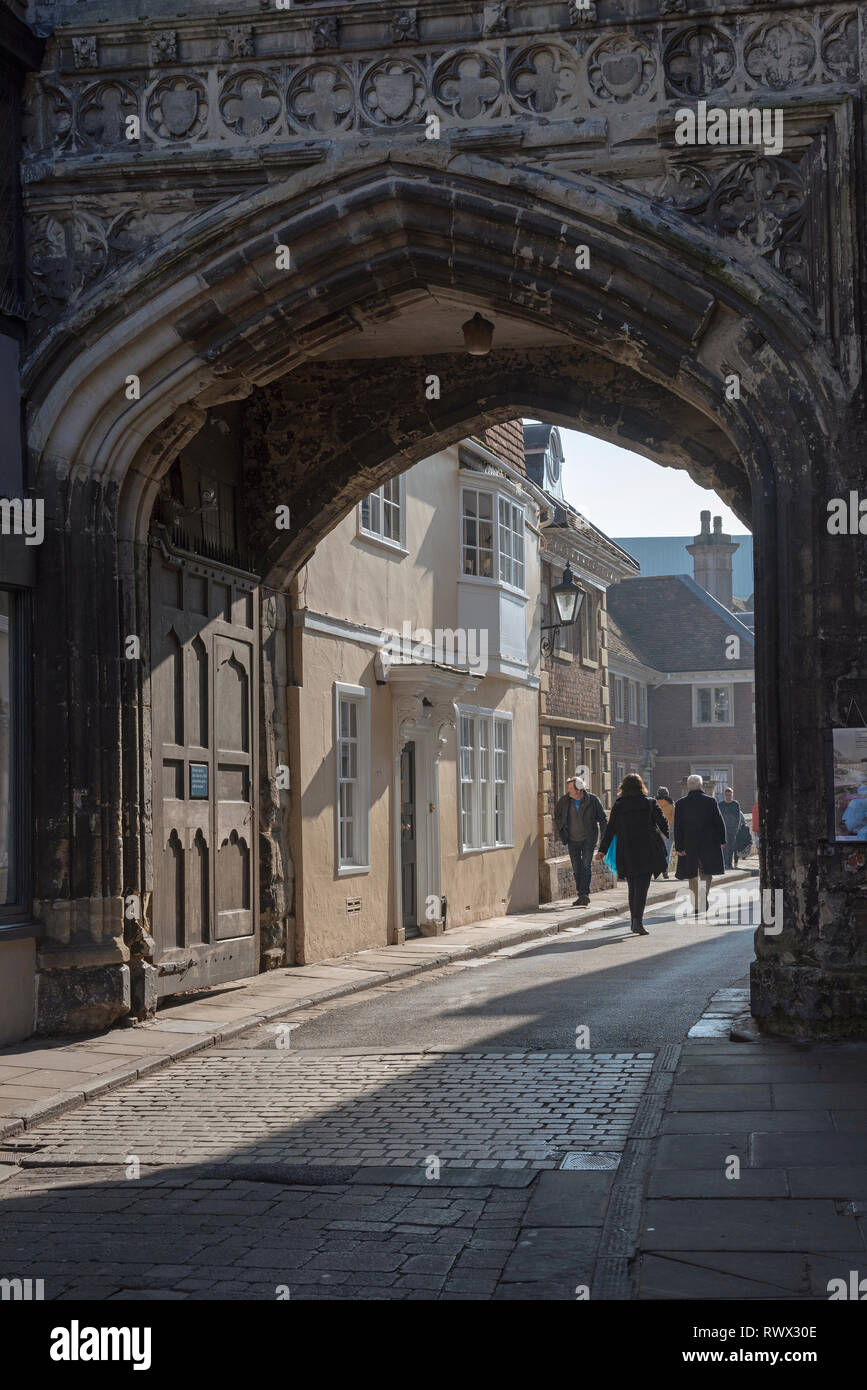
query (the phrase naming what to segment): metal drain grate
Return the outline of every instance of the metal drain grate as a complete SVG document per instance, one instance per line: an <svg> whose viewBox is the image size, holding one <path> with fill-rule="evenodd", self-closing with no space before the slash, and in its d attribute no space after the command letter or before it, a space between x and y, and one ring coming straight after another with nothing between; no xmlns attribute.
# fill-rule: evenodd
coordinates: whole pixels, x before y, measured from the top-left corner
<svg viewBox="0 0 867 1390"><path fill-rule="evenodd" d="M565 1155L559 1166L560 1170L615 1170L619 1166L621 1155L617 1153L607 1152L571 1151Z"/></svg>

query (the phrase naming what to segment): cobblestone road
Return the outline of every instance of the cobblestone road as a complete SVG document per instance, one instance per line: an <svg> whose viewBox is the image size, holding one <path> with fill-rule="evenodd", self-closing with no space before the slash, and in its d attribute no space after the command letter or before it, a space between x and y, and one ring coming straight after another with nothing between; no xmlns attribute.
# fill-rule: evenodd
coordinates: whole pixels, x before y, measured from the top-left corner
<svg viewBox="0 0 867 1390"><path fill-rule="evenodd" d="M639 954L634 941L618 942L616 926L585 941L545 942L524 953L432 979L293 1015L281 1049L277 1025L263 1026L221 1050L209 1049L26 1132L8 1144L20 1166L0 1186L0 1277L44 1279L47 1299L480 1299L574 1299L592 1286L594 1297L629 1297L621 1230L637 1217L636 1163L671 1077L670 1036L696 1019L711 989L732 980L730 957L739 941L689 943L672 928L654 927L655 952ZM599 1035L630 1041L587 1052L569 1047L578 1020ZM684 1017L670 1024L671 1001L687 995ZM543 1035L555 1046L532 1046Z"/></svg>
<svg viewBox="0 0 867 1390"><path fill-rule="evenodd" d="M20 1157L29 1165L0 1187L0 1268L11 1276L45 1279L47 1298L338 1299L568 1299L590 1282L615 1163L652 1069L654 1053L295 1053L273 1047L263 1051L245 1047L200 1055L45 1124L22 1139ZM551 1172L576 1150L607 1171Z"/></svg>
<svg viewBox="0 0 867 1390"><path fill-rule="evenodd" d="M229 1164L269 1163L418 1166L431 1155L458 1168L555 1168L570 1149L621 1149L653 1064L653 1053L376 1054L320 1055L273 1048L267 1051L234 1050L197 1056L39 1127L41 1158L120 1163L133 1154L144 1164L221 1159Z"/></svg>
<svg viewBox="0 0 867 1390"><path fill-rule="evenodd" d="M266 1182L203 1176L192 1170L144 1174L136 1181L119 1180L102 1169L33 1170L4 1184L0 1238L0 1266L8 1276L44 1278L46 1299L314 1299L461 1299L574 1297L574 1285L591 1281L598 1230L584 1230L560 1254L560 1276L541 1282L532 1255L538 1240L564 1233L525 1229L533 1197L528 1187L476 1186L467 1190L416 1179L412 1187L370 1182L288 1188ZM529 1183L531 1173L512 1173L499 1179ZM612 1173L581 1175L610 1181Z"/></svg>

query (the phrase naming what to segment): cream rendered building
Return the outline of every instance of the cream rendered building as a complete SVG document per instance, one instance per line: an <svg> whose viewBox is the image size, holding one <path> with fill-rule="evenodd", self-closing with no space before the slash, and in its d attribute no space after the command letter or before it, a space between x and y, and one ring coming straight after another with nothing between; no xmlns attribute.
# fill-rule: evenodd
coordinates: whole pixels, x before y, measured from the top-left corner
<svg viewBox="0 0 867 1390"><path fill-rule="evenodd" d="M296 960L301 963L404 940L405 934L425 933L534 906L538 901L538 858L539 520L545 497L523 474L474 438L429 457L371 495L327 536L298 580L288 724L297 733L290 754L296 887Z"/></svg>

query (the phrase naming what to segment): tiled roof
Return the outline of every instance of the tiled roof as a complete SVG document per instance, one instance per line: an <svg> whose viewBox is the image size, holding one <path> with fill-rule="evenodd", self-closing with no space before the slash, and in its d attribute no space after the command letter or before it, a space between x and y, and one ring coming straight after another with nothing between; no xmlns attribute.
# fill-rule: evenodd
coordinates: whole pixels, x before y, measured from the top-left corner
<svg viewBox="0 0 867 1390"><path fill-rule="evenodd" d="M609 606L608 619L608 650L609 662L622 663L635 661L642 665L649 666L653 665L639 648L637 643L629 638L621 628ZM609 599L613 589L608 588Z"/></svg>
<svg viewBox="0 0 867 1390"><path fill-rule="evenodd" d="M525 470L524 447L524 433L522 421L518 419L498 425L486 428L484 432L484 441L488 449L505 462L524 474Z"/></svg>
<svg viewBox="0 0 867 1390"><path fill-rule="evenodd" d="M607 606L620 642L633 652L639 661L660 671L738 669L752 669L754 665L754 635L743 623L687 575L645 577L623 580L607 589ZM725 639L733 634L741 639L741 655L738 659L725 660Z"/></svg>

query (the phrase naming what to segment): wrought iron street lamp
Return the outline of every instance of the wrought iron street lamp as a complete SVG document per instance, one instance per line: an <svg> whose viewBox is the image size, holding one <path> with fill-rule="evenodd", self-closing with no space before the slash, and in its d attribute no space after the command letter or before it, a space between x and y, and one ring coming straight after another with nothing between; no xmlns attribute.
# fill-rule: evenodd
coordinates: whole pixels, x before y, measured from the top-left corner
<svg viewBox="0 0 867 1390"><path fill-rule="evenodd" d="M550 632L550 636L541 638L541 652L549 656L555 648L558 632L561 627L574 625L578 618L584 598L584 591L578 587L569 563L567 562L561 582L551 589L558 620L555 624L542 625L541 633Z"/></svg>

